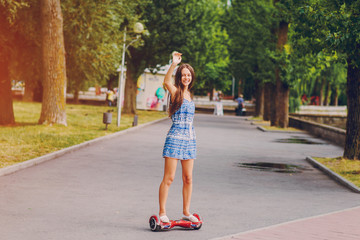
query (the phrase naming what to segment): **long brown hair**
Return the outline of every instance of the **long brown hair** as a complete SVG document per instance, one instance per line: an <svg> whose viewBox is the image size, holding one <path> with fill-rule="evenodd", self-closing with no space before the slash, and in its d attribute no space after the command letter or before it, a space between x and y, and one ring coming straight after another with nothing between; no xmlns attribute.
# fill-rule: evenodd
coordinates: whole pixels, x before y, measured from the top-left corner
<svg viewBox="0 0 360 240"><path fill-rule="evenodd" d="M191 89L195 80L195 74L194 70L191 65L187 64L181 64L177 69L176 73L175 74L175 86L177 90L170 104L169 109L169 116L171 116L181 107L183 100L184 90L185 86L183 85L181 80L182 74L182 69L186 68L190 71L192 78L190 83L188 87L189 91Z"/></svg>

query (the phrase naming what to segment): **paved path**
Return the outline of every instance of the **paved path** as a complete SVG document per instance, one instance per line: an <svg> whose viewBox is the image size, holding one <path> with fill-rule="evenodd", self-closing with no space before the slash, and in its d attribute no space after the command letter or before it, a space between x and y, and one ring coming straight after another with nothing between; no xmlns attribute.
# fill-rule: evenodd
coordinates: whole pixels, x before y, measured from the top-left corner
<svg viewBox="0 0 360 240"><path fill-rule="evenodd" d="M237 117L227 116L220 117L197 114L194 125L197 133L198 157L195 164L192 210L201 214L205 222L200 231L173 230L166 232L155 233L150 231L148 225L149 216L158 210L158 187L162 177L163 165L161 154L166 133L170 126L170 120L164 121L79 150L65 155L54 160L0 178L0 239L15 240L35 240L44 239L75 240L144 239L213 239L293 221L317 216L360 206L360 195L352 192L339 185L317 170L312 168L305 160L305 156L338 156L342 154L342 148L329 144L314 145L281 143L277 140L293 137L303 137L324 143L305 134L279 133L262 132L245 120ZM240 168L238 163L250 163L259 161L302 165L312 169L295 174L258 171ZM181 193L181 168L179 164L176 178L170 190L167 209L170 218L180 217L182 204Z"/></svg>
<svg viewBox="0 0 360 240"><path fill-rule="evenodd" d="M220 239L225 240L285 240L289 239L294 240L302 240L306 239L321 240L325 239L334 240L358 240L360 237L360 207L358 207L337 212L314 217L311 218L298 220L261 229L246 232L226 237Z"/></svg>

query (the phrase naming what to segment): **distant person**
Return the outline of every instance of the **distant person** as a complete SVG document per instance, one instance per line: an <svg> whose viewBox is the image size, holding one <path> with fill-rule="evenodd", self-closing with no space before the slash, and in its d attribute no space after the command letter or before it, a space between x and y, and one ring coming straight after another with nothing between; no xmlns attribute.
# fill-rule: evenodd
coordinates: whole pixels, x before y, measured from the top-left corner
<svg viewBox="0 0 360 240"><path fill-rule="evenodd" d="M214 115L221 116L223 116L224 115L223 110L223 104L219 101L217 102L215 102L214 107Z"/></svg>
<svg viewBox="0 0 360 240"><path fill-rule="evenodd" d="M166 203L168 196L169 189L174 179L178 160L181 160L183 185L183 219L198 223L198 219L190 213L190 206L192 191L192 179L194 160L196 157L196 138L193 125L193 121L195 110L195 105L191 97L190 91L195 79L195 74L193 68L188 64L181 64L177 69L175 76L175 84L171 80L171 76L177 65L181 63L181 53L173 52L173 60L168 71L165 76L164 81L165 86L171 95L170 100L169 114L173 122L166 138L163 150L163 156L165 160L163 180L160 185L159 192L159 217L162 222L168 222L170 221L166 214Z"/></svg>
<svg viewBox="0 0 360 240"><path fill-rule="evenodd" d="M311 96L310 102L312 103L309 105L319 105L320 103L320 101L319 96Z"/></svg>
<svg viewBox="0 0 360 240"><path fill-rule="evenodd" d="M243 115L244 101L242 93L241 95L240 93L239 97L235 97L234 99L238 104L237 108L236 109L236 116L241 116Z"/></svg>
<svg viewBox="0 0 360 240"><path fill-rule="evenodd" d="M222 91L218 91L218 101L220 102L222 100L223 96Z"/></svg>
<svg viewBox="0 0 360 240"><path fill-rule="evenodd" d="M214 105L214 115L221 116L225 115L223 113L223 105L221 101L222 97L222 93L223 92L219 91L217 93L217 101Z"/></svg>
<svg viewBox="0 0 360 240"><path fill-rule="evenodd" d="M218 93L216 90L213 95L213 99L212 100L214 101L218 101Z"/></svg>
<svg viewBox="0 0 360 240"><path fill-rule="evenodd" d="M303 94L301 98L302 105L307 105L308 101L308 99L306 95L307 94Z"/></svg>
<svg viewBox="0 0 360 240"><path fill-rule="evenodd" d="M114 91L111 89L109 89L106 94L106 101L108 105L109 106L113 106L114 96Z"/></svg>

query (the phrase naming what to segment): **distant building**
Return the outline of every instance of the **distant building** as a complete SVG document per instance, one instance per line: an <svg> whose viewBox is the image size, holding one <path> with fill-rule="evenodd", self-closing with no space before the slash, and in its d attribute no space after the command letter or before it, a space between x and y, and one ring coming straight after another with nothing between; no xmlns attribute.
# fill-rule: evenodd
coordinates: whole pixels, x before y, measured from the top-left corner
<svg viewBox="0 0 360 240"><path fill-rule="evenodd" d="M136 105L137 109L150 110L155 110L162 111L166 110L168 94L168 92L163 85L164 78L167 72L168 66L161 67L156 73L152 73L149 69L145 69L144 73L138 78L137 85L137 92Z"/></svg>

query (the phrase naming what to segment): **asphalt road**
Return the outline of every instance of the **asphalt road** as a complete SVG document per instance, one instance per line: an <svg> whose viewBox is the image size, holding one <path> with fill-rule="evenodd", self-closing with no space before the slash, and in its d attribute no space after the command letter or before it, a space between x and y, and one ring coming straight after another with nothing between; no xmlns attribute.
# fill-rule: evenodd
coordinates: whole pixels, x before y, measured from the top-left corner
<svg viewBox="0 0 360 240"><path fill-rule="evenodd" d="M219 116L196 114L194 126L197 135L198 157L195 163L193 185L192 211L200 214L205 221L200 231L176 229L164 232L150 232L148 224L149 217L158 211L158 189L163 173L162 147L171 121L166 120L90 146L36 166L0 178L0 239L13 240L28 240L51 239L68 240L151 239L211 239L294 220L337 211L360 205L360 195L352 192L332 181L318 170L313 168L304 160L306 156L342 156L342 149L303 133L276 133L262 132L242 118L230 116ZM167 209L168 216L173 219L180 217L182 212L181 179L181 165L178 163L177 176L170 190ZM310 169L297 173L284 173L255 170L239 167L239 163L255 163L263 162L301 165ZM295 137L304 138L323 144L308 144L282 143L277 141Z"/></svg>

